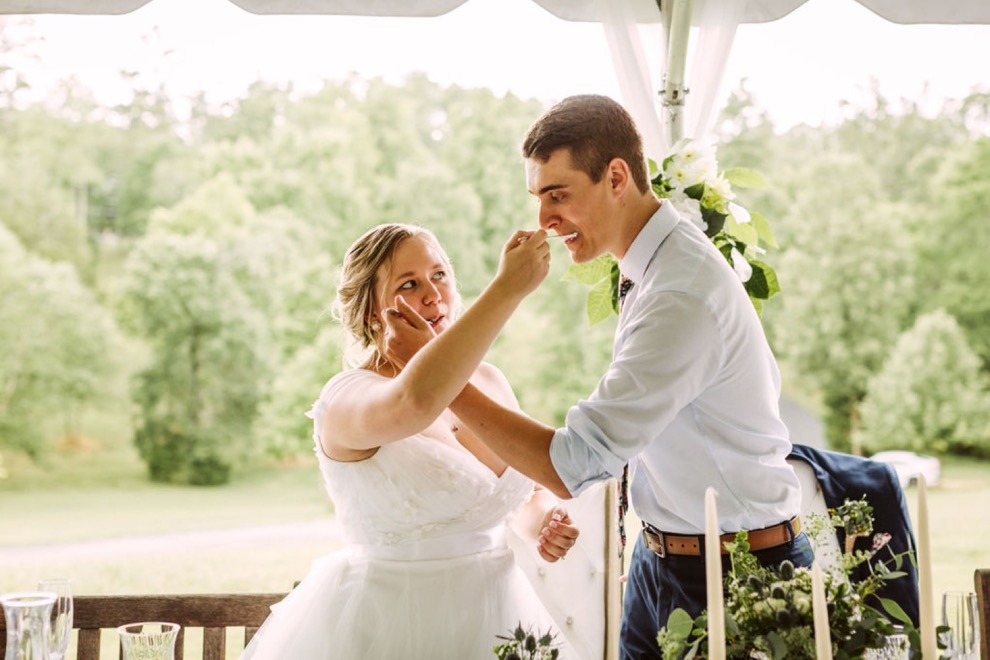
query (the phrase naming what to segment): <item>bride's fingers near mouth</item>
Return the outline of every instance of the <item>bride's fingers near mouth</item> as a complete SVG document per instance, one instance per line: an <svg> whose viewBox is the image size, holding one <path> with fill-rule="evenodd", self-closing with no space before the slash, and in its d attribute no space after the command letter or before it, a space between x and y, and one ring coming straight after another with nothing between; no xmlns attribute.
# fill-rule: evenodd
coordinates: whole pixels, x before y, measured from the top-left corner
<svg viewBox="0 0 990 660"><path fill-rule="evenodd" d="M426 323L419 315L400 295L395 298L395 307L386 308L385 312L387 317L396 322L403 321L408 325L414 328L420 328Z"/></svg>

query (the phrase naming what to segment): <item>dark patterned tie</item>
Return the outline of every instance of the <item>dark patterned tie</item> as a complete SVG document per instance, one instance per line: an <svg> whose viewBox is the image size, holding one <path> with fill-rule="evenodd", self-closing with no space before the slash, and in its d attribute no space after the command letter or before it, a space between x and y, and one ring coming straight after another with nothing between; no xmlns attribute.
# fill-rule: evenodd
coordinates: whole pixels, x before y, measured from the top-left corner
<svg viewBox="0 0 990 660"><path fill-rule="evenodd" d="M618 503L618 527L619 541L618 556L620 560L620 566L624 565L624 551L626 543L626 535L624 523L624 518L625 514L628 510L628 463L624 466L621 479L617 485L618 489L617 497ZM633 281L623 275L620 277L619 290L619 299L620 311L626 296L633 285Z"/></svg>

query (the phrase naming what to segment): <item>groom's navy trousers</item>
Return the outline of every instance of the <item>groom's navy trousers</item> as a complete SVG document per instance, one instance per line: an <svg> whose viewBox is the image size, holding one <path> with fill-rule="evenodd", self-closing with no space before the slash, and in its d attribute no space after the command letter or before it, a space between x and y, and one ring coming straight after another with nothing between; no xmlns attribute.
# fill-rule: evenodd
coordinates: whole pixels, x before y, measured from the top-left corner
<svg viewBox="0 0 990 660"><path fill-rule="evenodd" d="M623 606L623 619L620 634L620 660L662 659L656 633L665 625L670 614L676 608L685 609L693 619L706 608L707 595L704 556L670 555L662 559L646 548L639 534L630 562ZM777 566L787 558L796 566L810 566L814 557L810 543L803 532L789 543L753 552L762 565ZM723 554L723 574L730 569L729 555Z"/></svg>

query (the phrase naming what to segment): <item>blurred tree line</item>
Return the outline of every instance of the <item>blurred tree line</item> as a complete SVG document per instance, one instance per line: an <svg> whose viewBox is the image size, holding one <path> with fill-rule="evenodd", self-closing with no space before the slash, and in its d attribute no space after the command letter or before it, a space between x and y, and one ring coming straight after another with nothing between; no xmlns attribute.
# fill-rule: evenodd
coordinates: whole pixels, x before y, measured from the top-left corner
<svg viewBox="0 0 990 660"><path fill-rule="evenodd" d="M340 259L352 241L375 223L397 221L423 224L436 232L453 259L463 297L470 303L493 273L501 245L514 228L535 228L535 204L526 193L518 143L545 103L478 89L440 86L417 74L398 85L355 77L326 83L317 93L301 94L291 86L257 82L240 100L216 109L201 94L181 120L163 89L145 89L134 79L131 101L106 108L70 79L45 104L20 101L30 83L2 60L13 49L0 30L0 450L41 457L66 435L87 435L79 414L121 396L130 402L132 440L154 481L223 484L246 464L312 451L312 423L304 416L325 381L342 368L343 336L329 313ZM791 382L819 403L833 448L872 451L890 447L989 456L990 262L986 258L990 209L989 95L977 92L929 117L911 103L895 108L877 93L873 109L854 110L839 126L778 132L743 87L730 98L718 129L720 166L747 166L763 172L773 187L738 200L770 217L782 249L766 257L777 266L784 291L767 305L763 321ZM591 391L610 358L613 323L587 326L583 287L559 281L570 260L557 246L551 277L519 310L489 355L506 372L527 412L550 423L561 423L569 405Z"/></svg>

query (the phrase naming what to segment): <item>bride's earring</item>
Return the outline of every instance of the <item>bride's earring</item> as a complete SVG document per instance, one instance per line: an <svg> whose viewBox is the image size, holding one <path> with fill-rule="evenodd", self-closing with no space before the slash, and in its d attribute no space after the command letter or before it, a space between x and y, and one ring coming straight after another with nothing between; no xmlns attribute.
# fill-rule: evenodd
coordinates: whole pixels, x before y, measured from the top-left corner
<svg viewBox="0 0 990 660"><path fill-rule="evenodd" d="M373 333L378 333L381 329L381 325L379 321L375 320L370 323L370 328Z"/></svg>

